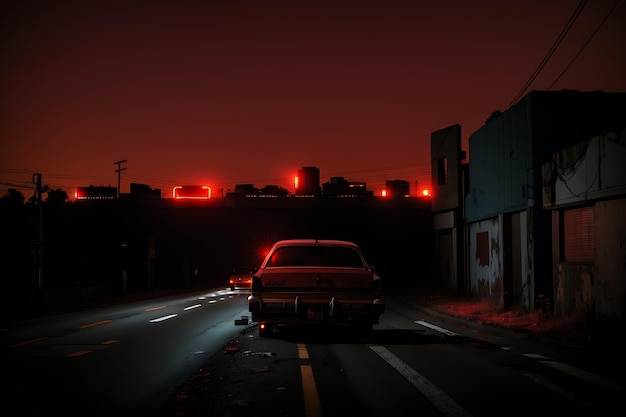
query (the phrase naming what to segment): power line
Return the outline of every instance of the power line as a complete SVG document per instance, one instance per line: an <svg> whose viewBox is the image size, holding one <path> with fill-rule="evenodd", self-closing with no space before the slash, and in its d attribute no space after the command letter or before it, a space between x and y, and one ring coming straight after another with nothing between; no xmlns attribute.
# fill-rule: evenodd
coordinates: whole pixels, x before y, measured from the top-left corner
<svg viewBox="0 0 626 417"><path fill-rule="evenodd" d="M15 188L28 188L33 189L35 188L33 184L29 183L20 183L8 180L0 180L0 185L2 185Z"/></svg>
<svg viewBox="0 0 626 417"><path fill-rule="evenodd" d="M565 37L582 11L588 0L581 0L580 2L565 26L552 46L537 68L508 106L507 109L509 108L519 100L532 84L543 69Z"/></svg>
<svg viewBox="0 0 626 417"><path fill-rule="evenodd" d="M616 7L619 4L620 0L616 0L612 7L607 14L587 40L582 46L576 54L564 69L558 76L550 85L547 90L549 91L560 79L569 69L574 62L579 56L595 36L600 29L608 19L613 12Z"/></svg>

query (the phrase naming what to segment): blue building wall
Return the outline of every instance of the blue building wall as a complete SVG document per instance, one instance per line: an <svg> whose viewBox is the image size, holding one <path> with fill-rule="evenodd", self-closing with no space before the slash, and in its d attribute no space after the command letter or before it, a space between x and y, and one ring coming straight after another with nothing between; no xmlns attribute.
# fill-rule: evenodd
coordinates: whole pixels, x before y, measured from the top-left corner
<svg viewBox="0 0 626 417"><path fill-rule="evenodd" d="M543 209L542 194L542 164L552 159L553 154L559 150L578 143L614 126L622 125L626 114L626 93L583 92L566 90L552 92L532 91L513 107L487 121L485 125L472 134L469 139L469 184L465 199L465 221L469 247L476 238L476 231L493 220L507 222L517 213L522 214L527 228L516 238L511 238L509 229L501 227L500 239L490 239L490 250L495 253L506 254L505 244L519 246L521 253L521 260L527 267L527 273L522 276L526 283L511 283L512 275L518 272L510 269L514 264L504 258L500 266L492 264L486 266L494 283L501 279L504 296L519 284L531 285L534 299L541 294L553 294L552 269L552 221L550 212ZM478 271L472 269L472 261L478 255L469 251L469 277L479 276Z"/></svg>
<svg viewBox="0 0 626 417"><path fill-rule="evenodd" d="M550 92L533 90L514 106L492 119L469 137L470 162L469 167L470 184L465 204L465 215L467 223L490 218L502 213L509 213L523 210L527 207L541 207L541 167L543 162L550 160L554 152L582 141L602 131L620 124L626 114L626 93L583 92L566 90Z"/></svg>

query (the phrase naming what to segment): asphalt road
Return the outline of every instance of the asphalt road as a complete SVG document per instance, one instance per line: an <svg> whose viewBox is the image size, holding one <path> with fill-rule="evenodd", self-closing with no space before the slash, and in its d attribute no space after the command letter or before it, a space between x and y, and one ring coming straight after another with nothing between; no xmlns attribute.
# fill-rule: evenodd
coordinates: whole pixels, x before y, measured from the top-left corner
<svg viewBox="0 0 626 417"><path fill-rule="evenodd" d="M38 416L139 416L151 414L174 387L203 365L203 361L222 348L226 342L242 330L233 323L247 312L246 296L227 290L215 290L146 300L100 308L39 317L8 324L0 334L2 349L0 401L19 415Z"/></svg>
<svg viewBox="0 0 626 417"><path fill-rule="evenodd" d="M0 334L3 349L1 402L19 415L40 416L231 416L317 416L494 415L527 415L555 410L561 413L586 411L594 414L611 411L626 392L622 380L623 358L557 343L553 340L492 326L486 326L426 308L407 299L401 291L387 293L387 310L371 334L350 333L343 327L282 327L270 338L260 338L255 324L235 324L247 312L246 293L217 290L171 296L54 315L41 316L6 325Z"/></svg>
<svg viewBox="0 0 626 417"><path fill-rule="evenodd" d="M618 405L626 390L619 370L624 361L621 357L600 357L589 352L557 343L551 338L531 337L527 334L491 326L485 326L405 302L402 298L389 296L388 309L370 335L349 333L343 327L323 328L282 327L270 338L261 338L255 325L250 325L215 354L191 377L173 391L155 416L274 416L281 415L310 417L327 416L404 416L409 415L452 416L491 415L523 416L546 413L609 413Z"/></svg>

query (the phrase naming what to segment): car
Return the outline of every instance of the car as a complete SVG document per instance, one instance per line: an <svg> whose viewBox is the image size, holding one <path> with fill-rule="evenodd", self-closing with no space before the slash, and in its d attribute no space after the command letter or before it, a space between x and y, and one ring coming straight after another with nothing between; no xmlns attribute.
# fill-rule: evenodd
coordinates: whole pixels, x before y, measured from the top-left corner
<svg viewBox="0 0 626 417"><path fill-rule="evenodd" d="M252 281L252 275L255 268L243 266L239 266L235 267L229 277L229 284L231 290L242 289L251 289Z"/></svg>
<svg viewBox="0 0 626 417"><path fill-rule="evenodd" d="M288 239L276 241L252 276L251 294L248 298L248 308L253 323L258 323L259 335L263 337L271 335L278 326L284 324L298 325L313 324L347 325L351 328L368 331L372 330L374 324L378 324L380 315L385 311L385 302L383 298L381 277L376 274L360 248L355 242L344 240Z"/></svg>

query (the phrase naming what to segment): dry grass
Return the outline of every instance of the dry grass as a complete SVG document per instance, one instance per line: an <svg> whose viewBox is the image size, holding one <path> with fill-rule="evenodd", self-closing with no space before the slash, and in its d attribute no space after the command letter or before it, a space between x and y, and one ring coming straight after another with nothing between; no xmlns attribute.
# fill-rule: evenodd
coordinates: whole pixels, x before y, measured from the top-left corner
<svg viewBox="0 0 626 417"><path fill-rule="evenodd" d="M413 293L419 294L416 301L435 310L481 323L525 332L531 334L547 334L563 339L571 339L586 340L591 332L597 332L584 323L583 317L573 317L565 319L557 319L550 313L545 313L540 310L529 312L517 307L506 309L497 306L488 301L474 299L468 296L460 294L450 294L447 290L435 289L421 289Z"/></svg>

